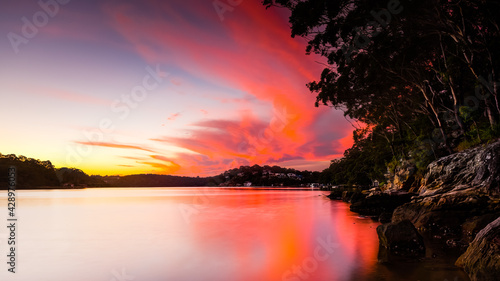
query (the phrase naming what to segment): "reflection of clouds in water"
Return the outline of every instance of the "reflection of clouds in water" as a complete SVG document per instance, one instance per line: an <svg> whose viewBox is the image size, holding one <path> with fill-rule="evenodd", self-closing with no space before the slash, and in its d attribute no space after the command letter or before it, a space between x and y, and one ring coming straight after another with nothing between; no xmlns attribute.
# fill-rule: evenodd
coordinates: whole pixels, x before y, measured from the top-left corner
<svg viewBox="0 0 500 281"><path fill-rule="evenodd" d="M117 279L111 271L126 268L126 274L142 281L171 280L214 280L223 281L244 280L280 280L284 271L311 255L317 245L316 237L323 237L337 226L331 212L331 201L324 201L318 191L273 190L204 188L118 188L108 189L63 190L31 193L22 200L22 218L20 255L23 266L30 269L19 275L19 281L54 281L54 276L79 281ZM341 269L334 265L321 265L311 278L336 276L334 271L343 271L345 276L351 275L352 263L357 261L346 260ZM186 224L177 207L181 204L196 207L199 212L191 217L191 224ZM355 229L361 224L352 224L352 218L346 217L346 225ZM376 234L366 239L376 245ZM363 250L363 254L375 257L377 253ZM60 264L56 269L50 269L52 264ZM0 272L1 281L4 273ZM347 242L360 243L355 240ZM346 215L339 211L340 216Z"/></svg>

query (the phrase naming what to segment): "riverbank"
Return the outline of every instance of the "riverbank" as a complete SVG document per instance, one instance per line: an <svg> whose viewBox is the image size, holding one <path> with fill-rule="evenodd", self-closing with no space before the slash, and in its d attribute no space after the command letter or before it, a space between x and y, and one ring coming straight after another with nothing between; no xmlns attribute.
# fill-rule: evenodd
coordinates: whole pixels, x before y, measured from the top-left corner
<svg viewBox="0 0 500 281"><path fill-rule="evenodd" d="M350 207L352 211L371 217L385 224L379 227L378 231L380 243L379 256L380 262L391 262L408 258L416 260L429 257L429 253L437 250L462 254L455 263L468 273L471 280L495 280L500 274L500 221L496 219L500 217L500 141L491 144L467 150L441 158L431 163L421 178L411 177L410 167L401 170L394 180L380 189L373 189L369 191L353 190L333 190L329 199L340 199L352 203ZM433 240L434 244L428 242L429 238ZM423 243L417 243L422 238ZM409 241L406 237L413 237Z"/></svg>

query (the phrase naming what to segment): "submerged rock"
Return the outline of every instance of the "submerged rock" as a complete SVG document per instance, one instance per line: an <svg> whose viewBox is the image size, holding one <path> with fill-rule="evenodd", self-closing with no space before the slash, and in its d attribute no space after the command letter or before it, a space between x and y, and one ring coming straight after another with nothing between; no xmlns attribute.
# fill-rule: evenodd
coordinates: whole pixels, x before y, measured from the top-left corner
<svg viewBox="0 0 500 281"><path fill-rule="evenodd" d="M406 220L401 222L384 224L377 227L377 232L379 239L379 252L378 256L379 262L386 262L417 259L425 257L425 246L423 238L410 221Z"/></svg>
<svg viewBox="0 0 500 281"><path fill-rule="evenodd" d="M472 281L480 280L483 281L492 281L500 279L500 217L489 224L477 234L475 238L468 248L466 252L457 260L456 265L464 268L464 269L469 275Z"/></svg>

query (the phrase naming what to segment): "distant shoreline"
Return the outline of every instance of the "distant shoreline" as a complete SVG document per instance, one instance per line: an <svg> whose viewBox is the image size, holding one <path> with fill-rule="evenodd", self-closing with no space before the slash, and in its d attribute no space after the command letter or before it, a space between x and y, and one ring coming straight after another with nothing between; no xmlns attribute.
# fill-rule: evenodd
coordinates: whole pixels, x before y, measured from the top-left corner
<svg viewBox="0 0 500 281"><path fill-rule="evenodd" d="M59 186L42 186L40 187L36 187L22 188L16 187L16 191L23 190L56 190L63 189L67 190L78 189L84 189L88 187L73 187L71 188ZM8 190L8 188L6 187L0 187L0 190Z"/></svg>
<svg viewBox="0 0 500 281"><path fill-rule="evenodd" d="M249 187L233 186L226 187L212 186L117 186L83 187L64 187L56 186L52 187L48 186L44 186L42 187L16 188L16 191L25 190L80 190L84 189L107 188L105 189L114 188L211 188L215 189L219 188L224 189L246 189L250 190L254 189L269 190L299 190L322 191L327 191L319 188L301 187L291 187L275 186L277 187L269 186L253 186ZM8 188L4 187L0 187L0 190L8 190Z"/></svg>

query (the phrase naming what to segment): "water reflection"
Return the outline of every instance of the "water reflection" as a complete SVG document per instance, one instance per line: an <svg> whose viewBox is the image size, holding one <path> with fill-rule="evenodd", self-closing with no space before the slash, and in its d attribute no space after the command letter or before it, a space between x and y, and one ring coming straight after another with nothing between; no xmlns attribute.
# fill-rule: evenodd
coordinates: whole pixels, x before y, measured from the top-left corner
<svg viewBox="0 0 500 281"><path fill-rule="evenodd" d="M326 280L330 281L369 280L400 280L401 274L377 263L378 242L375 228L378 224L369 219L361 218L350 212L346 203L329 201L318 191L200 188L125 188L46 191L21 191L18 196L20 225L19 232L19 271L13 280L104 280L152 280L218 280ZM11 280L6 271L0 270L0 280ZM6 243L1 242L0 253L6 253ZM2 228L0 233L3 242L7 232ZM0 197L1 203L7 202L5 197Z"/></svg>

